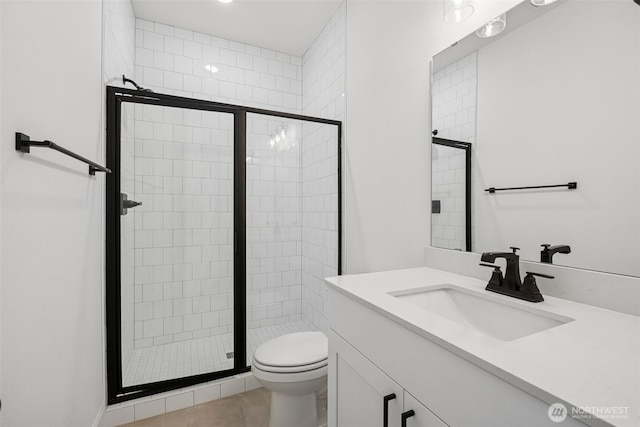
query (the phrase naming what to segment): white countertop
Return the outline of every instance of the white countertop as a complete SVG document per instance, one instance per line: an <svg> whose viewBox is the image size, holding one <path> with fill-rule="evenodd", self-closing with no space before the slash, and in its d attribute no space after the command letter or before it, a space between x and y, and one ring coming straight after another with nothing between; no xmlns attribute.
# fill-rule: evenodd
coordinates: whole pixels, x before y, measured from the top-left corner
<svg viewBox="0 0 640 427"><path fill-rule="evenodd" d="M602 425L602 421L615 426L640 427L640 318L549 296L541 303L532 303L485 291L486 281L476 279L439 270L424 267L420 268L326 278L326 282L330 288L356 299L372 309L550 404L560 402L579 408L591 408L622 411L627 412L616 416L602 415L600 420L579 419L589 425ZM497 299L506 299L511 304L517 304L576 319L568 323L511 341L500 341L393 297L388 292L443 284L451 284L474 291L488 294Z"/></svg>

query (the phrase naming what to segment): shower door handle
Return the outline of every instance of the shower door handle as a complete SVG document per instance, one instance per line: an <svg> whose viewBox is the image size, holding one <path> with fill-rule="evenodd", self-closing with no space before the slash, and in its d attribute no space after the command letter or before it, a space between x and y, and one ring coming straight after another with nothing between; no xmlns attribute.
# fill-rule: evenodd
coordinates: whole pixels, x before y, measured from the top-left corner
<svg viewBox="0 0 640 427"><path fill-rule="evenodd" d="M126 215L128 209L134 208L141 205L143 203L132 200L129 200L127 194L123 193L120 193L120 214L122 215Z"/></svg>

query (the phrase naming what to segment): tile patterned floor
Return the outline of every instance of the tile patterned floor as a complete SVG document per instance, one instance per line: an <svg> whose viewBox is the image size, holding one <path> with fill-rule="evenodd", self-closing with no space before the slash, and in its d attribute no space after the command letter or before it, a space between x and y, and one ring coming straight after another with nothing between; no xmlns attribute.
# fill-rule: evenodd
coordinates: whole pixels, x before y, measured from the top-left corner
<svg viewBox="0 0 640 427"><path fill-rule="evenodd" d="M120 427L268 427L269 422L271 393L262 387L254 390L176 411L119 426ZM318 427L327 427L326 394L318 396Z"/></svg>
<svg viewBox="0 0 640 427"><path fill-rule="evenodd" d="M122 425L121 427L252 427L268 427L270 408L270 394L264 387L254 390L225 398L150 418Z"/></svg>
<svg viewBox="0 0 640 427"><path fill-rule="evenodd" d="M217 336L209 337L139 349L135 349L124 372L123 384L126 386L147 383L233 368L234 358L227 358L227 353L233 352L233 336L228 334ZM311 330L302 322L295 322L260 328L252 329L247 332L247 364L251 363L253 353L258 346L270 339L288 333L306 331Z"/></svg>

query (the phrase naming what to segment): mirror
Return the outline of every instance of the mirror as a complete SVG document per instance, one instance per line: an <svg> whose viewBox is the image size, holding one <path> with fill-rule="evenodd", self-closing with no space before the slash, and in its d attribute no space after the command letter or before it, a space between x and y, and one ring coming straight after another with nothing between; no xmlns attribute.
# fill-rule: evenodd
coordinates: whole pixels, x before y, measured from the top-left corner
<svg viewBox="0 0 640 427"><path fill-rule="evenodd" d="M582 0L559 1L543 7L535 7L527 0L507 12L507 28L497 36L482 39L474 32L434 57L432 65L432 125L437 138L471 144L470 180L461 180L466 173L458 156L449 156L437 145L432 145L432 197L440 212L432 211L432 246L466 251L465 222L471 221L471 252L507 250L511 246L519 247L522 259L541 262L542 244L570 246L570 254L565 247L550 257L554 264L640 277L640 7L629 0L586 1ZM466 218L464 193L468 185L470 193L470 218ZM564 185L560 187L527 188L553 185ZM486 190L492 187L499 190L492 193Z"/></svg>

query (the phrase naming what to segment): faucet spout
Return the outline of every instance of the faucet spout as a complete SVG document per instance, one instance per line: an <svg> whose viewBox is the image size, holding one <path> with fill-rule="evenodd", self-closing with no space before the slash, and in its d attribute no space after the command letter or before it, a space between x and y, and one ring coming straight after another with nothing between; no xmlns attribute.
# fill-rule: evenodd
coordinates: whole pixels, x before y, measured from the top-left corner
<svg viewBox="0 0 640 427"><path fill-rule="evenodd" d="M511 247L512 252L486 252L481 255L481 261L484 262L494 263L496 259L501 258L506 259L506 270L504 274L504 279L501 288L518 291L522 285L519 269L519 256L515 252L520 249L516 247Z"/></svg>
<svg viewBox="0 0 640 427"><path fill-rule="evenodd" d="M544 249L540 253L540 257L541 257L540 261L543 263L548 263L552 264L553 262L552 258L555 253L567 254L571 253L571 249L569 245L558 245L552 246L549 244L543 244L541 245Z"/></svg>

